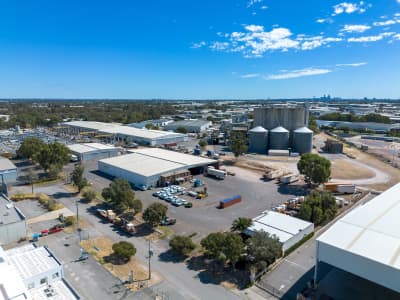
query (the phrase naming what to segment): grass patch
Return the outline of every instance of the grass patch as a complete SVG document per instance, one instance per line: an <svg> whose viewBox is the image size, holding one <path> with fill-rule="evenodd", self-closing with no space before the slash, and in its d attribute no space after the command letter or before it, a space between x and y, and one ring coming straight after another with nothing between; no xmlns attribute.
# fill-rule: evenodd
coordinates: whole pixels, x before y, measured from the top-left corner
<svg viewBox="0 0 400 300"><path fill-rule="evenodd" d="M285 251L284 256L285 257L286 257L290 254L307 241L313 237L314 233L315 232L311 232L311 233L307 235L302 239L291 247Z"/></svg>
<svg viewBox="0 0 400 300"><path fill-rule="evenodd" d="M165 239L173 235L174 233L174 232L170 227L166 226L158 226L157 229L162 233L160 237L160 239Z"/></svg>

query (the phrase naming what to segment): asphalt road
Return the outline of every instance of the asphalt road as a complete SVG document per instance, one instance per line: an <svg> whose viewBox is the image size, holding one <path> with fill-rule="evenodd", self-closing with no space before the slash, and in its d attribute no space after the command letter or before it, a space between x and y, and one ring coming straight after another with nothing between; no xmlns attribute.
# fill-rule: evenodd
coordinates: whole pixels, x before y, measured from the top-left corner
<svg viewBox="0 0 400 300"><path fill-rule="evenodd" d="M317 232L314 236L295 251L286 257L274 270L262 277L258 284L276 296L282 297L282 299L296 299L296 293L299 292L306 287L306 284L312 280L314 275L314 269L316 258L316 253L315 240L333 224L334 224L337 219L342 217L342 215ZM357 202L358 203L344 213L346 214L363 202L370 200L376 196L369 194L367 197ZM328 265L319 269L320 276L328 271Z"/></svg>
<svg viewBox="0 0 400 300"><path fill-rule="evenodd" d="M204 276L201 271L191 270L182 262L174 262L160 259L160 255L168 251L167 241L159 241L151 244L154 254L152 261L153 268L165 278L165 290L175 294L169 295L169 299L215 299L228 300L241 299L218 284L212 283L211 279ZM135 257L146 263L146 259L148 252L148 243L143 237L128 237L122 235L109 224L105 224L96 216L92 214L88 204L79 203L79 216L83 218L93 226L84 234L92 238L99 236L106 236L110 238L114 241L127 240L131 241L137 249ZM92 297L92 289L99 291L96 285L80 285L81 281L97 281L101 282L106 279L101 275L100 280L96 277L99 271L90 264L81 267L76 269L74 264L67 264L71 266L65 269L69 279L78 292L85 296L85 299L106 299L99 297ZM71 196L61 185L54 185L45 187L38 187L36 191L46 193L55 197L68 208L74 211L76 198ZM111 289L114 284L104 286L103 294ZM77 281L76 274L80 274ZM83 272L82 268L87 270ZM74 282L78 282L77 286Z"/></svg>

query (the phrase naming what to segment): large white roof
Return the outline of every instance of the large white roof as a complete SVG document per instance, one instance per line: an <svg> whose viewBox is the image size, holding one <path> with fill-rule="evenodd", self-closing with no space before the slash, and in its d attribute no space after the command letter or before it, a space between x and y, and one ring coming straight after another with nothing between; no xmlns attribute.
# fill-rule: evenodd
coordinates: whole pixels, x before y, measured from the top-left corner
<svg viewBox="0 0 400 300"><path fill-rule="evenodd" d="M48 252L46 248L42 247L35 248L30 245L25 247L21 247L11 251L6 251L8 256L8 260L17 270L17 271L23 280L28 279L52 269L59 267L59 264L55 258Z"/></svg>
<svg viewBox="0 0 400 300"><path fill-rule="evenodd" d="M400 269L400 205L400 184L398 184L366 203L356 208L340 219L318 238L317 241L371 260L397 269Z"/></svg>
<svg viewBox="0 0 400 300"><path fill-rule="evenodd" d="M0 171L16 169L17 168L9 159L5 158L0 158Z"/></svg>
<svg viewBox="0 0 400 300"><path fill-rule="evenodd" d="M91 121L72 121L70 122L66 122L62 123L62 125L67 126L77 127L90 129L98 131L103 129L108 128L119 126L121 125L118 123L110 123Z"/></svg>
<svg viewBox="0 0 400 300"><path fill-rule="evenodd" d="M191 155L169 150L158 148L142 148L138 149L131 150L131 152L138 153L151 157L155 158L159 158L184 165L188 167L192 167L212 164L217 162L214 160L198 156Z"/></svg>
<svg viewBox="0 0 400 300"><path fill-rule="evenodd" d="M155 130L141 129L133 127L127 126L117 126L115 127L102 129L100 132L105 133L113 134L117 134L136 137L151 139L159 139L173 137L185 136L183 135L178 133L174 133L166 131Z"/></svg>
<svg viewBox="0 0 400 300"><path fill-rule="evenodd" d="M109 150L116 149L116 147L109 145L97 143L87 143L83 144L77 144L67 145L67 146L71 151L79 153L86 153L95 151L100 150Z"/></svg>
<svg viewBox="0 0 400 300"><path fill-rule="evenodd" d="M185 169L186 166L181 164L159 158L144 155L137 153L130 154L104 159L99 161L99 163L103 163L127 171L145 176L151 176L164 173L171 172L178 170Z"/></svg>
<svg viewBox="0 0 400 300"><path fill-rule="evenodd" d="M276 235L281 243L285 243L285 242L310 226L312 226L312 223L293 217L280 213L272 211L264 211L261 215L253 219L253 225L247 229L251 232L258 231L263 231L267 232L272 235Z"/></svg>

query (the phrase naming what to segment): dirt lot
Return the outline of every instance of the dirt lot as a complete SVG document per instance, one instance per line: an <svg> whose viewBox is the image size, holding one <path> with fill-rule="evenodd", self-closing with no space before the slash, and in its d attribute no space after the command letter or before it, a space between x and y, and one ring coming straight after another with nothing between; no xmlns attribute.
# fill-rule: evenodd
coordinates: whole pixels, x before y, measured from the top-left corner
<svg viewBox="0 0 400 300"><path fill-rule="evenodd" d="M374 173L371 169L360 166L355 166L350 160L346 159L337 159L333 161L332 160L332 164L331 168L332 172L331 174L332 178L339 179L343 179L347 180L352 179L365 179L370 178L375 176L375 171Z"/></svg>
<svg viewBox="0 0 400 300"><path fill-rule="evenodd" d="M345 144L344 147L344 152L354 157L356 162L361 166L374 169L379 173L377 180L370 180L363 184L362 182L358 183L361 185L365 185L371 188L378 190L385 190L392 186L400 181L400 170L395 168L388 164L378 159L372 155L361 151L354 147L350 147ZM324 134L320 134L324 138L328 137Z"/></svg>
<svg viewBox="0 0 400 300"><path fill-rule="evenodd" d="M148 280L148 272L147 265L132 257L130 261L124 264L113 264L109 262L112 252L112 241L108 238L104 237L100 237L95 239L83 241L81 242L81 246L92 255L101 264L115 276L119 278L123 281L127 280L131 271L134 270L134 280L138 282ZM159 282L161 282L162 278L158 273L153 271L150 285L153 285ZM136 291L139 287L139 283L136 283L128 286Z"/></svg>

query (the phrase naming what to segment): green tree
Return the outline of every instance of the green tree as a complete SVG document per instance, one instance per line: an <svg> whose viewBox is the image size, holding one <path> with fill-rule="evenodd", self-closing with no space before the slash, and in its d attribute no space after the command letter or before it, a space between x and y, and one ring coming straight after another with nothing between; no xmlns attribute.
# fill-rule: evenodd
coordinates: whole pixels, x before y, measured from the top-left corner
<svg viewBox="0 0 400 300"><path fill-rule="evenodd" d="M305 181L309 184L314 184L318 185L324 183L328 181L331 174L331 164L329 160L316 154L306 153L301 155L301 158L297 164L297 169L298 167L299 172L305 176Z"/></svg>
<svg viewBox="0 0 400 300"><path fill-rule="evenodd" d="M137 213L142 212L143 208L143 205L141 200L137 199L134 199L132 203L132 207L136 214Z"/></svg>
<svg viewBox="0 0 400 300"><path fill-rule="evenodd" d="M119 211L123 211L128 210L133 208L135 198L135 194L132 189L128 181L120 178L116 178L113 182L110 183L109 187L104 188L102 192L103 199L104 198Z"/></svg>
<svg viewBox="0 0 400 300"><path fill-rule="evenodd" d="M113 254L124 262L128 262L131 258L133 256L136 254L136 249L132 243L124 241L120 241L122 242L114 243L112 246Z"/></svg>
<svg viewBox="0 0 400 300"><path fill-rule="evenodd" d="M252 219L250 218L239 217L233 221L231 228L231 231L240 232L242 232L251 226L253 223Z"/></svg>
<svg viewBox="0 0 400 300"><path fill-rule="evenodd" d="M157 226L166 216L166 215L168 208L166 205L159 203L153 203L145 209L142 216L144 221L149 224L153 227Z"/></svg>
<svg viewBox="0 0 400 300"><path fill-rule="evenodd" d="M275 260L282 255L282 248L281 244L276 236L272 236L268 233L264 231L255 231L252 235L246 242L246 248L247 254L249 258L254 264L258 264L264 261L268 266L275 261Z"/></svg>
<svg viewBox="0 0 400 300"><path fill-rule="evenodd" d="M208 236L201 240L201 246L205 249L205 253L210 256L220 261L225 263L229 261L233 267L243 253L244 251L244 246L243 241L240 235L236 233L229 232L225 233L218 232L216 233L210 233Z"/></svg>
<svg viewBox="0 0 400 300"><path fill-rule="evenodd" d="M70 160L70 151L65 145L55 142L46 145L40 149L40 152L38 152L33 155L33 159L41 165L44 170L49 170L51 166L55 170L61 171L62 167L67 164Z"/></svg>
<svg viewBox="0 0 400 300"><path fill-rule="evenodd" d="M71 178L74 185L78 188L78 192L82 192L81 191L84 187L88 185L88 181L87 180L83 175L84 171L84 166L80 163L75 165L74 169L71 174Z"/></svg>
<svg viewBox="0 0 400 300"><path fill-rule="evenodd" d="M177 127L175 131L175 132L183 134L187 134L188 132L186 128L181 126L179 127Z"/></svg>
<svg viewBox="0 0 400 300"><path fill-rule="evenodd" d="M83 188L83 196L86 200L87 201L89 202L93 201L96 197L96 192L92 187L88 186L87 186Z"/></svg>
<svg viewBox="0 0 400 300"><path fill-rule="evenodd" d="M193 242L191 238L186 236L181 236L177 235L172 238L169 243L171 249L180 254L184 256L186 256L196 248L196 246Z"/></svg>
<svg viewBox="0 0 400 300"><path fill-rule="evenodd" d="M337 212L337 208L336 201L335 197L330 193L326 192L319 192L314 190L307 196L305 200L302 204L299 211L298 217L305 220L312 222L317 225L331 221L335 216Z"/></svg>
<svg viewBox="0 0 400 300"><path fill-rule="evenodd" d="M30 159L34 159L34 156L41 152L44 147L46 147L46 145L41 139L33 137L29 138L25 138L21 145L17 151L17 154L22 157Z"/></svg>
<svg viewBox="0 0 400 300"><path fill-rule="evenodd" d="M207 141L203 140L201 140L200 139L199 144L200 147L204 147L208 145Z"/></svg>
<svg viewBox="0 0 400 300"><path fill-rule="evenodd" d="M230 148L232 152L233 152L235 157L238 157L243 154L247 152L248 149L247 144L247 139L244 133L240 132L235 132L234 130L231 134L230 139Z"/></svg>

